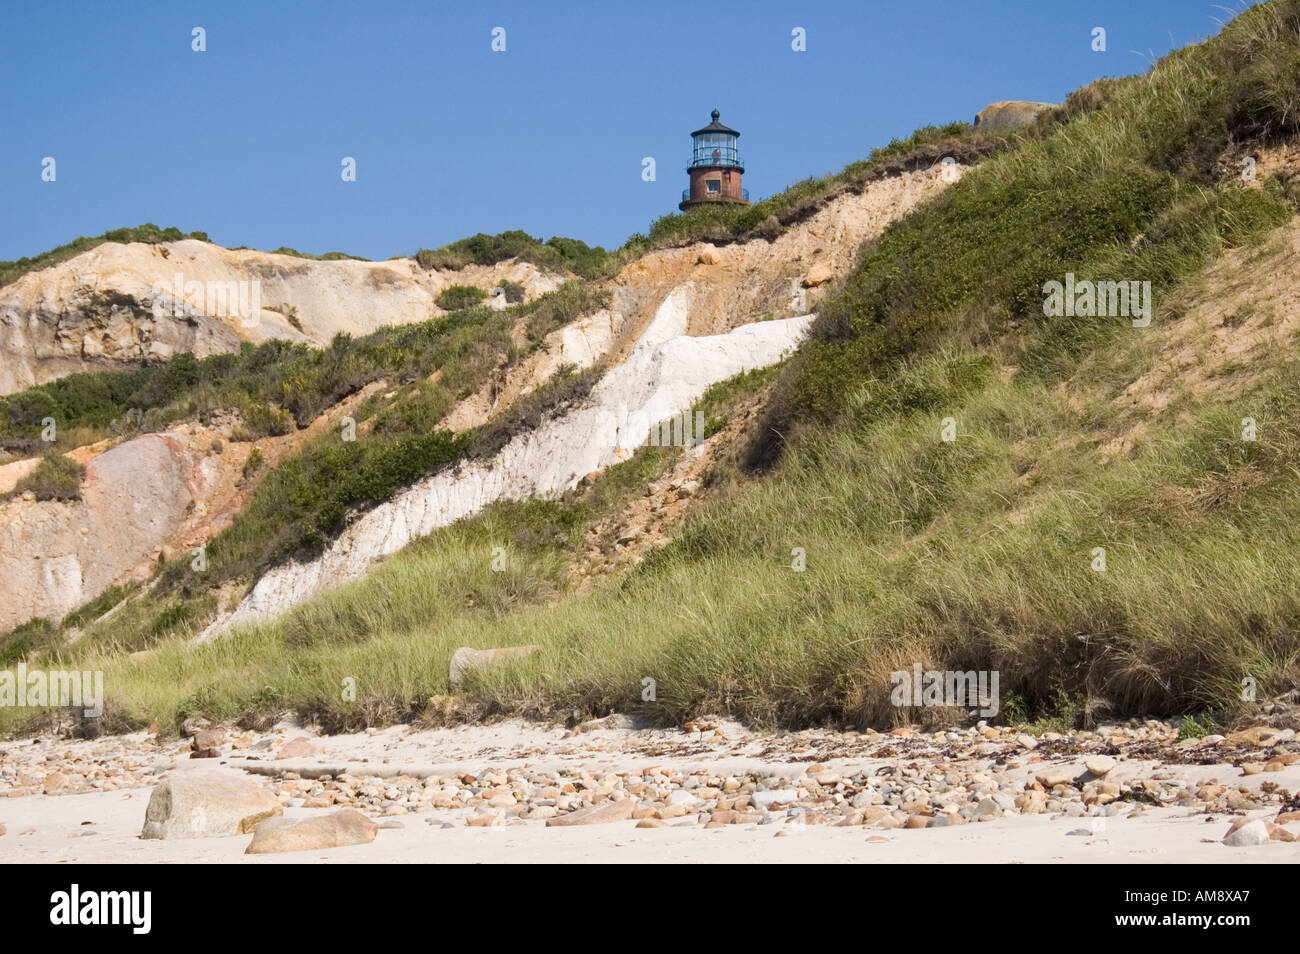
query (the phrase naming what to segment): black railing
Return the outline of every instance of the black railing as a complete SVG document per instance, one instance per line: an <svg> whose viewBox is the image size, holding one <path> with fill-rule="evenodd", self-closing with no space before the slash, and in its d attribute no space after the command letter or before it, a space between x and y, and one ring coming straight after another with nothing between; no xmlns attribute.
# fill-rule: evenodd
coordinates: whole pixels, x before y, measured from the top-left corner
<svg viewBox="0 0 1300 954"><path fill-rule="evenodd" d="M743 168L743 162L737 154L724 154L718 157L712 157L706 154L694 155L688 169L702 166L725 167L734 167Z"/></svg>
<svg viewBox="0 0 1300 954"><path fill-rule="evenodd" d="M741 188L737 196L737 190L724 189L720 191L706 192L692 199L689 188L682 191L682 201L698 201L702 202L740 199L749 202L749 190Z"/></svg>

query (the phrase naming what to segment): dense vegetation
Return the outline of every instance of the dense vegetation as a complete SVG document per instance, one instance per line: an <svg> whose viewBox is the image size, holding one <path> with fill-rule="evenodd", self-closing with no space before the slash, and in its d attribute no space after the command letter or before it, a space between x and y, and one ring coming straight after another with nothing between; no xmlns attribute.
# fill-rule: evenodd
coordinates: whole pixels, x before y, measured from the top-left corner
<svg viewBox="0 0 1300 954"><path fill-rule="evenodd" d="M527 320L529 347L535 347L548 332L598 305L599 292L581 283L570 283L550 294L499 313L482 307L421 323L383 329L359 338L340 334L325 350L275 339L260 345L245 344L240 352L199 359L190 354L130 371L77 373L0 399L0 450L29 454L42 450L41 434L46 418L55 420L61 440L82 443L112 434L133 434L156 430L175 420L204 417L217 410L234 409L243 417L243 439L287 433L310 422L325 409L380 378L399 386L444 369L436 393L445 406L475 390L502 354L515 361L519 356L509 331L520 318Z"/></svg>
<svg viewBox="0 0 1300 954"><path fill-rule="evenodd" d="M80 498L80 488L85 472L84 467L72 459L51 450L42 456L32 472L18 480L14 488L9 494L0 496L0 500L30 492L39 501L72 501Z"/></svg>
<svg viewBox="0 0 1300 954"><path fill-rule="evenodd" d="M870 244L805 346L775 380L758 375L713 392L719 415L739 396L771 386L768 415L743 460L721 471L676 540L615 584L574 590L564 574L593 520L644 488L668 452L644 453L562 500L498 504L393 556L365 578L323 595L282 618L195 648L182 638L214 608L207 593L161 603L128 599L112 621L90 624L78 663L108 670L112 710L126 723L194 714L255 718L294 708L335 727L377 722L460 705L462 714L639 711L665 721L718 710L768 724L830 721L862 725L935 716L890 706L888 673L899 668L998 669L1008 715L1088 721L1111 715L1206 711L1224 721L1242 708L1241 680L1254 679L1262 700L1300 686L1300 357L1270 336L1292 332L1269 311L1277 273L1293 266L1294 183L1284 174L1244 184L1237 161L1245 151L1295 136L1300 97L1300 0L1275 0L1246 10L1211 41L1164 57L1144 76L1090 87ZM1057 318L1043 314L1043 284L1065 277L1150 281L1157 308L1147 328L1120 318ZM454 647L540 643L540 654L477 677L449 704L446 663ZM1241 330L1240 353L1193 385L1179 375L1211 359L1219 321ZM20 634L35 655L63 653L37 625ZM361 701L340 702L338 685L355 677ZM148 660L124 660L120 649L154 646ZM673 224L660 238L676 241L695 226ZM506 547L507 570L493 571L491 552ZM1138 380L1155 398L1137 403L1130 389ZM814 201L822 187L810 185L790 202ZM1206 268L1229 255L1229 279ZM645 677L655 679L655 699L641 698ZM918 147L894 146L886 163Z"/></svg>
<svg viewBox="0 0 1300 954"><path fill-rule="evenodd" d="M606 266L607 254L603 248L589 246L580 240L556 236L544 241L519 230L511 230L495 235L481 233L432 250L419 250L414 257L425 268L454 269L473 264L489 266L512 258L533 263L541 268L556 271L568 271L585 278L597 277Z"/></svg>
<svg viewBox="0 0 1300 954"><path fill-rule="evenodd" d="M437 306L446 311L455 311L472 307L480 303L486 296L486 292L476 286L452 285L441 291L436 301Z"/></svg>

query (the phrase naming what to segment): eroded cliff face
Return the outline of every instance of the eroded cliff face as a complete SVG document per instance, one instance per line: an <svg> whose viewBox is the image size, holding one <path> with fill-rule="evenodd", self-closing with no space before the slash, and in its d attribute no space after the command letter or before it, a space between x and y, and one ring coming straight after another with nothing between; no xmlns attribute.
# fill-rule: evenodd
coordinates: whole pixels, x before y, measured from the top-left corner
<svg viewBox="0 0 1300 954"><path fill-rule="evenodd" d="M545 381L563 364L586 369L601 359L616 363L626 357L663 302L678 287L690 281L695 295L683 334L693 336L723 334L749 322L808 314L851 268L863 243L880 235L888 225L959 178L967 168L957 164L944 171L943 167L907 172L875 181L859 194L848 192L772 240L761 239L721 246L705 242L651 252L626 265L611 283L609 308L583 317L549 335L543 347L519 364L504 370L478 393L463 401L443 423L455 431L479 425Z"/></svg>
<svg viewBox="0 0 1300 954"><path fill-rule="evenodd" d="M56 266L31 273L0 290L0 394L7 394L78 371L120 369L189 352L201 357L238 350L240 344L278 338L322 346L340 332L361 336L384 326L425 320L443 314L436 304L437 295L452 284L469 285L489 290L509 280L523 285L528 300L559 286L566 276L544 273L530 263L513 261L453 270L425 270L409 258L376 263L347 260L320 261L248 250L229 250L199 240L154 245L106 243Z"/></svg>
<svg viewBox="0 0 1300 954"><path fill-rule="evenodd" d="M354 577L415 539L498 500L555 492L628 457L656 423L686 410L713 384L746 369L773 364L799 344L822 297L849 271L863 242L948 184L936 168L873 181L861 194L847 193L777 237L721 246L705 243L653 252L627 265L609 284L609 305L550 333L541 347L456 407L442 425L457 430L482 424L568 365L586 368L603 361L607 368L582 405L512 440L496 457L430 476L353 521L317 560L279 567L266 574L234 612L207 630L211 637L232 623L275 616L329 586ZM564 280L522 262L427 273L410 260L376 263L307 260L184 241L165 246L104 246L0 290L0 345L6 361L0 391L88 367L122 366L187 350L206 355L277 336L323 345L338 331L363 334L383 325L424 320L439 313L433 300L451 283L491 288L507 280L522 283L532 298ZM0 633L37 615L55 620L120 581L146 578L157 554L191 549L228 524L250 493L238 478L253 446L233 442L230 428L217 432L192 422L105 450L103 446L72 452L89 469L82 502L64 504L15 499L0 509ZM207 315L193 299L180 317L152 314L159 297L170 306L177 272L188 281L260 281L262 307L256 322ZM332 409L306 431L258 441L257 450L271 466L366 396L362 392ZM33 459L0 467L0 493L36 464ZM216 436L226 444L223 454L209 452ZM301 332L285 317L294 309Z"/></svg>
<svg viewBox="0 0 1300 954"><path fill-rule="evenodd" d="M557 493L572 487L585 476L627 459L655 425L688 410L710 386L741 372L776 364L796 348L813 322L811 310L832 281L849 271L863 242L878 235L892 221L948 184L938 169L880 180L860 195L848 194L777 238L721 247L705 243L650 253L626 267L613 283L612 305L552 333L534 355L455 409L444 424L455 428L476 425L547 379L562 362L585 368L605 359L610 365L581 406L543 422L536 430L517 436L492 459L430 476L357 519L318 559L279 567L265 574L234 612L206 629L208 639L233 625L277 616L319 592L359 576L376 563L420 537L474 513L493 501Z"/></svg>
<svg viewBox="0 0 1300 954"><path fill-rule="evenodd" d="M79 502L39 502L19 497L0 506L0 629L5 631L36 617L56 620L99 594L134 567L143 555L158 550L183 520L209 477L202 460L165 435L147 435L120 445L94 458L88 465Z"/></svg>
<svg viewBox="0 0 1300 954"><path fill-rule="evenodd" d="M361 575L377 561L438 528L475 513L496 500L545 495L571 488L584 476L629 458L657 423L687 410L711 385L746 370L770 366L792 351L806 333L813 317L805 316L747 324L725 335L691 337L684 334L698 290L689 282L670 293L627 357L599 380L583 405L511 440L490 462L469 464L430 476L359 518L316 560L279 567L266 574L230 618L208 628L207 636L215 635L228 625L276 616L321 591Z"/></svg>

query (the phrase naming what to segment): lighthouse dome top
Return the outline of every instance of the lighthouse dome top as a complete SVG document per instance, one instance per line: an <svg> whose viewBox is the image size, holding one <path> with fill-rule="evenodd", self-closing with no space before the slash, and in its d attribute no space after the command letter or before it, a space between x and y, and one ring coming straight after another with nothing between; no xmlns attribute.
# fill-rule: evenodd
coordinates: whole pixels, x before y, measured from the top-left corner
<svg viewBox="0 0 1300 954"><path fill-rule="evenodd" d="M720 114L718 110L714 109L711 114L711 123L691 133L692 137L697 136L711 134L723 134L738 137L741 133L720 123Z"/></svg>

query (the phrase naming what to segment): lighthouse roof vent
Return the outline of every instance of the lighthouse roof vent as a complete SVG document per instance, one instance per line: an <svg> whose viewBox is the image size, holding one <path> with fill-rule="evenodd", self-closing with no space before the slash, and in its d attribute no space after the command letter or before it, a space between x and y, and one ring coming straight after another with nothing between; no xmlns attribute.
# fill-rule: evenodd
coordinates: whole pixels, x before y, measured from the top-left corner
<svg viewBox="0 0 1300 954"><path fill-rule="evenodd" d="M718 110L714 109L711 114L712 122L708 125L691 133L692 137L713 133L721 133L739 137L739 132L720 123L720 114Z"/></svg>

